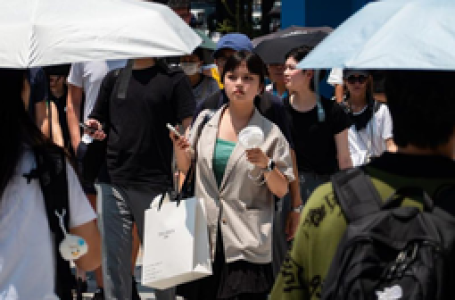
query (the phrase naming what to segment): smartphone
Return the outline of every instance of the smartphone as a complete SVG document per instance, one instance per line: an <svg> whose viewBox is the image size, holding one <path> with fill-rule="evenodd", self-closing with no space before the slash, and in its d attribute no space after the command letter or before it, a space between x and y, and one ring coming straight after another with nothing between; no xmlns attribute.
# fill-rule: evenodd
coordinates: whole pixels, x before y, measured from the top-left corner
<svg viewBox="0 0 455 300"><path fill-rule="evenodd" d="M81 122L80 125L80 127L89 131L89 133L93 133L98 129L89 126Z"/></svg>
<svg viewBox="0 0 455 300"><path fill-rule="evenodd" d="M178 138L181 138L182 136L171 124L167 123L166 126L169 130L173 132Z"/></svg>

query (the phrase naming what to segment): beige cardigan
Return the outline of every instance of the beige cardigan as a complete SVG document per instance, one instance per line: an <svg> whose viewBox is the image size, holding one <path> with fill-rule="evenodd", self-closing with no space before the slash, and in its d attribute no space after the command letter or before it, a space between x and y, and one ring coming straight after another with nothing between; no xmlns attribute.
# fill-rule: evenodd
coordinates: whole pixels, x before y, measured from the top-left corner
<svg viewBox="0 0 455 300"><path fill-rule="evenodd" d="M218 224L220 223L226 260L228 262L243 260L260 264L271 262L272 236L272 223L274 212L274 197L265 183L259 186L260 180L255 182L247 176L249 163L246 158L245 149L237 143L228 161L220 188L218 188L212 165L215 145L221 115L226 106L222 106L207 123L202 130L199 138L196 137L198 129L208 111L201 112L195 122L190 133L190 143L197 154L195 186L195 192L196 196L204 199L207 215L209 237L212 259L214 259ZM294 180L289 144L277 126L265 118L256 109L248 125L257 125L264 131L265 140L261 148L267 156L271 157L279 169L290 181ZM253 171L253 175L261 174L261 170L256 167Z"/></svg>

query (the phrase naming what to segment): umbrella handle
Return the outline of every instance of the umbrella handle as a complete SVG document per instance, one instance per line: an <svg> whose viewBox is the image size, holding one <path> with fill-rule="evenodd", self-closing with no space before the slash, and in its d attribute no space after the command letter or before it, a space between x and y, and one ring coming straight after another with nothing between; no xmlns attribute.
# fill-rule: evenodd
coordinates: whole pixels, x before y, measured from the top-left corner
<svg viewBox="0 0 455 300"><path fill-rule="evenodd" d="M325 112L323 108L321 103L319 87L320 87L319 80L320 75L320 71L321 70L318 69L314 70L314 81L317 105L318 122L323 123L325 120Z"/></svg>

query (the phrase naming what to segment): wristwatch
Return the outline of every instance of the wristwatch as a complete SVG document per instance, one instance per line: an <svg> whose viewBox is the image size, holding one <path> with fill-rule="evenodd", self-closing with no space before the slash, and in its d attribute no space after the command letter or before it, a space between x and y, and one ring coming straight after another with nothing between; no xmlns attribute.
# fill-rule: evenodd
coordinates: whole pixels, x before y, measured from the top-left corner
<svg viewBox="0 0 455 300"><path fill-rule="evenodd" d="M293 207L292 210L293 212L300 213L302 212L304 205L302 204L296 207Z"/></svg>
<svg viewBox="0 0 455 300"><path fill-rule="evenodd" d="M273 171L273 170L275 167L275 161L274 163L273 159L269 159L269 161L266 168L266 171L269 172Z"/></svg>

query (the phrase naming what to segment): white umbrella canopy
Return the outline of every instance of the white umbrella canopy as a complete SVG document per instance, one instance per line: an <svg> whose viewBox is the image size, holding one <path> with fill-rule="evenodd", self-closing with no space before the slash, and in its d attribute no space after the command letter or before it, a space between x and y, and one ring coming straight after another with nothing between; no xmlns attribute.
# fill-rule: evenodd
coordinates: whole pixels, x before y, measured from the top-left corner
<svg viewBox="0 0 455 300"><path fill-rule="evenodd" d="M0 3L0 68L24 68L75 62L130 58L175 56L191 53L203 40L177 15L165 5L134 0L13 0Z"/></svg>
<svg viewBox="0 0 455 300"><path fill-rule="evenodd" d="M323 41L303 60L297 66L302 69L330 68L334 67L370 69L409 69L432 70L455 70L455 0L387 0L370 3L343 23Z"/></svg>

